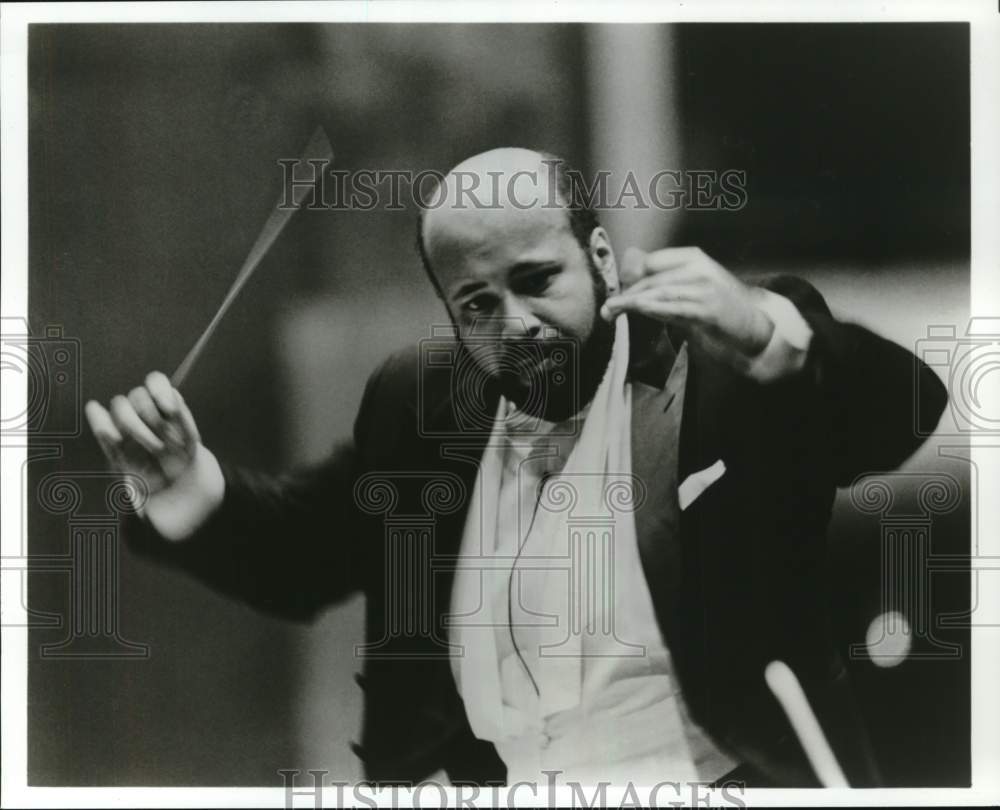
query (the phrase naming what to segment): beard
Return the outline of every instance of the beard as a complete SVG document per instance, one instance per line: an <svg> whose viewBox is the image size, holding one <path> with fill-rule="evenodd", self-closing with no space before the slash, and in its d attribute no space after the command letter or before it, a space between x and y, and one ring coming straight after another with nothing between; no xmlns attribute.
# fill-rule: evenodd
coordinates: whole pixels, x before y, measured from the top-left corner
<svg viewBox="0 0 1000 810"><path fill-rule="evenodd" d="M600 316L600 309L608 296L607 284L591 260L594 291L594 310L589 333L585 339L565 337L547 337L514 341L505 346L503 360L493 378L501 393L524 413L551 422L560 422L574 415L591 402L608 368L614 343L615 327Z"/></svg>

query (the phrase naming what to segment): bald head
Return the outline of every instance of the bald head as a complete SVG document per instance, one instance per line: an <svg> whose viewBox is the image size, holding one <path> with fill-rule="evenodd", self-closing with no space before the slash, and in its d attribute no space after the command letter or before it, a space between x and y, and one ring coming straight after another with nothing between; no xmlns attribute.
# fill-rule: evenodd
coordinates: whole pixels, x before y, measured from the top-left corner
<svg viewBox="0 0 1000 810"><path fill-rule="evenodd" d="M536 230L564 231L572 236L581 247L586 248L598 221L588 202L571 180L571 172L560 158L550 154L517 147L504 147L473 155L453 167L430 196L418 222L418 250L426 271L438 292L444 297L445 292L435 271L442 262L449 262L467 253L480 254L490 250L491 245L519 233Z"/></svg>
<svg viewBox="0 0 1000 810"><path fill-rule="evenodd" d="M428 202L428 211L425 217L427 227L440 225L468 211L521 211L533 209L559 207L559 196L553 182L558 159L532 150L510 147L491 150L470 157L453 167L443 179Z"/></svg>

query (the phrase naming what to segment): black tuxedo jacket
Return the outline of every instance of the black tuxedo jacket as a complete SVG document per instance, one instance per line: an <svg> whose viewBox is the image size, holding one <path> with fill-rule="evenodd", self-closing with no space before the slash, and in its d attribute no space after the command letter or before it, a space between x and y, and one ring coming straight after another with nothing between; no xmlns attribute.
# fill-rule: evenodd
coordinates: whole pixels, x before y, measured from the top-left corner
<svg viewBox="0 0 1000 810"><path fill-rule="evenodd" d="M782 275L763 284L794 302L815 333L805 367L786 379L765 385L746 379L691 345L684 402L670 402L664 385L675 355L669 330L637 319L632 321L633 470L648 494L636 517L640 556L659 624L692 715L717 742L776 785L816 784L804 756L762 676L767 662L781 658L796 672L852 785L877 785L878 775L850 693L845 666L833 643L827 608L830 590L840 585L825 578L825 534L836 486L850 484L859 474L896 468L914 451L945 408L946 392L936 376L909 352L855 325L835 321L818 291L799 279ZM494 414L496 393L463 390L471 376L455 373L463 354L458 346L455 364L429 367L415 350L391 356L367 382L352 441L338 447L321 467L278 478L225 467L227 487L223 506L197 535L182 544L167 544L139 525L127 534L134 549L182 567L213 586L270 613L303 620L354 591L367 596L364 671L356 680L366 693L362 741L355 748L373 782L411 782L444 767L454 782L502 782L506 771L492 744L474 739L451 673L445 619L465 516L489 425L468 419L462 408L475 401L477 413ZM686 476L722 458L728 471L684 512L665 508ZM669 453L656 438L667 410L683 407L679 449Z"/></svg>

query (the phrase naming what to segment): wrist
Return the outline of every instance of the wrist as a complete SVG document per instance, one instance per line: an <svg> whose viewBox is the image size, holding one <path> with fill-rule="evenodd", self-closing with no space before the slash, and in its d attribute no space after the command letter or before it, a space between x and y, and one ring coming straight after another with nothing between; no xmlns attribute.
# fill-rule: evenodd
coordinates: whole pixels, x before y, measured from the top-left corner
<svg viewBox="0 0 1000 810"><path fill-rule="evenodd" d="M202 528L223 503L225 492L225 479L217 459L212 452L199 443L190 466L167 488L149 497L142 515L164 539L175 542L186 540Z"/></svg>
<svg viewBox="0 0 1000 810"><path fill-rule="evenodd" d="M761 307L752 302L751 309L750 325L748 331L749 336L743 348L744 354L750 359L760 356L769 345L774 335L775 329L774 323Z"/></svg>
<svg viewBox="0 0 1000 810"><path fill-rule="evenodd" d="M770 337L763 350L754 357L750 358L746 372L748 376L765 383L793 375L805 366L812 337L812 330L794 305L788 299L762 288L755 288L757 309L771 324Z"/></svg>

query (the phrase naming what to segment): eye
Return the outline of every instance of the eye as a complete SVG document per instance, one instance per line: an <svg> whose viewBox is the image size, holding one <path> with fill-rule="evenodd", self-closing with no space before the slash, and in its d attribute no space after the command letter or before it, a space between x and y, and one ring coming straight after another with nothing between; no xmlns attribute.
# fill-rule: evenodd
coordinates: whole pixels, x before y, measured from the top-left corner
<svg viewBox="0 0 1000 810"><path fill-rule="evenodd" d="M476 313L481 313L489 310L494 305L494 297L487 294L480 294L469 299L462 304L462 309L467 312Z"/></svg>
<svg viewBox="0 0 1000 810"><path fill-rule="evenodd" d="M556 276L560 273L562 268L557 266L542 269L525 274L517 278L513 285L520 294L535 296L543 294L549 287Z"/></svg>

